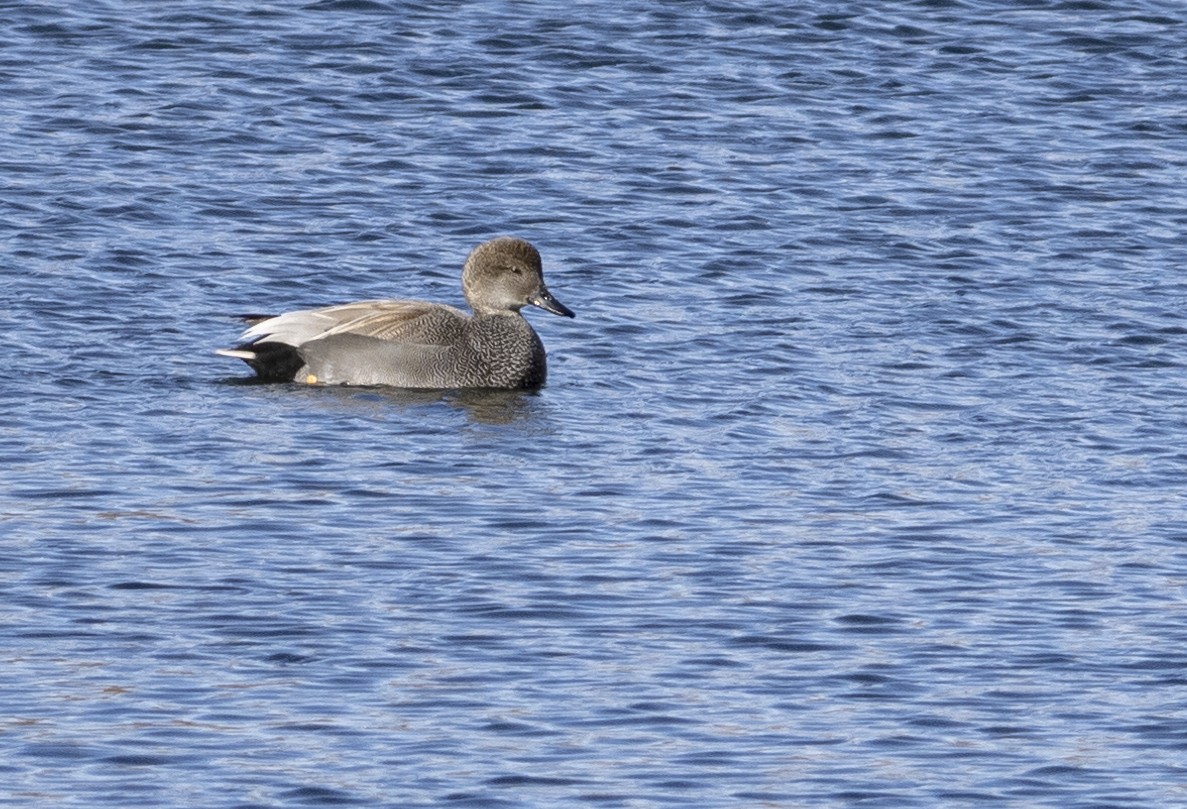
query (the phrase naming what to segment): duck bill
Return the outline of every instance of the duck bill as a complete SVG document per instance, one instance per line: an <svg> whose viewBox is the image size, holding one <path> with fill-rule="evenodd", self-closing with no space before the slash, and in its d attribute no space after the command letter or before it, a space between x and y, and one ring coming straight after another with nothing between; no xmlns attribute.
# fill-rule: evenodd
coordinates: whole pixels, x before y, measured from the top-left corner
<svg viewBox="0 0 1187 809"><path fill-rule="evenodd" d="M530 304L555 314L571 318L575 317L574 313L552 296L552 295L547 289L542 287L538 293L529 299Z"/></svg>

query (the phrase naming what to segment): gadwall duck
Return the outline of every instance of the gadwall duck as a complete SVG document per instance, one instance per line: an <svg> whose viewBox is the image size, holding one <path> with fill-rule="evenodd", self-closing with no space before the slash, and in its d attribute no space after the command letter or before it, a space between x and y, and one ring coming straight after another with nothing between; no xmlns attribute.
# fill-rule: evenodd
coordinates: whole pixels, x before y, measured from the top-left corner
<svg viewBox="0 0 1187 809"><path fill-rule="evenodd" d="M252 325L240 336L244 342L233 349L219 349L219 354L244 360L263 381L299 381L311 384L382 385L422 389L493 388L534 389L546 382L546 361L543 343L519 310L529 304L559 315L574 318L574 313L554 298L544 285L540 253L523 239L502 237L481 244L469 254L462 272L462 288L473 315L447 305L416 300L372 300L248 319Z"/></svg>

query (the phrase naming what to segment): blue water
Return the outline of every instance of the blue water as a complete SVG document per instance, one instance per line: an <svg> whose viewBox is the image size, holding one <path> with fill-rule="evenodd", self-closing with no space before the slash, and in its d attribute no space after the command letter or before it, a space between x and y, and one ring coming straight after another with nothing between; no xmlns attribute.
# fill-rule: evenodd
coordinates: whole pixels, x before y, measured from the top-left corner
<svg viewBox="0 0 1187 809"><path fill-rule="evenodd" d="M0 805L25 807L570 806L990 807L1187 807L1187 6L1170 0L745 4L720 2L191 3L0 3L0 325L4 374L0 391ZM238 336L237 314L401 295L460 304L459 265L474 244L503 232L530 238L542 251L550 288L578 319L529 313L550 354L550 384L537 394L430 393L247 384L244 365L212 354Z"/></svg>

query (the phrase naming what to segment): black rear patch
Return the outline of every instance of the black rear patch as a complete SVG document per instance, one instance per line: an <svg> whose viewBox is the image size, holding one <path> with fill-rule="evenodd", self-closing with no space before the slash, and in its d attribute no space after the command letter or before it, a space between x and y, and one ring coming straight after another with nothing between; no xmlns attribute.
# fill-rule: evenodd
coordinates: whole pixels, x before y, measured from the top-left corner
<svg viewBox="0 0 1187 809"><path fill-rule="evenodd" d="M295 346L277 342L257 342L238 345L237 350L250 351L255 353L255 359L244 360L256 373L261 380L271 382L283 382L292 381L296 374L305 363Z"/></svg>

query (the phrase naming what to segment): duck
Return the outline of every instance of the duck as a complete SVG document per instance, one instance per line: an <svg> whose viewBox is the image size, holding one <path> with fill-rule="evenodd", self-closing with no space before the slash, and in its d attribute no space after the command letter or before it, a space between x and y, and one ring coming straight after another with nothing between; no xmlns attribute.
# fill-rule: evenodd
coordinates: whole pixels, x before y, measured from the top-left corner
<svg viewBox="0 0 1187 809"><path fill-rule="evenodd" d="M481 388L535 390L544 385L547 377L546 353L542 341L520 310L529 305L571 319L576 315L549 292L544 282L540 252L525 239L503 236L484 242L470 252L462 268L462 292L471 314L446 304L417 300L365 300L320 308L291 311L276 316L252 315L243 317L249 325L234 348L217 349L216 354L245 361L260 381L325 385L386 386L411 389L466 389Z"/></svg>

